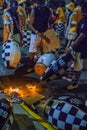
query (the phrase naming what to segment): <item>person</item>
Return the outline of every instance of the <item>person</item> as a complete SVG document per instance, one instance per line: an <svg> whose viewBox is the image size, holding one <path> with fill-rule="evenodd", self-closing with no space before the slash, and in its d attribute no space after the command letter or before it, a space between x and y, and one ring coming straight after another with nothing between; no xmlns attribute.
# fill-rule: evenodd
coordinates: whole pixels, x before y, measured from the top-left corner
<svg viewBox="0 0 87 130"><path fill-rule="evenodd" d="M8 28L6 24L5 23L4 19L7 19L4 14L5 14L5 13L10 7L10 0L6 1L4 1L3 4L3 11L4 9L3 13L3 17L2 15L3 21L3 26L4 24L3 29L3 42L7 41L8 37L8 33L7 29L8 31L7 27Z"/></svg>
<svg viewBox="0 0 87 130"><path fill-rule="evenodd" d="M64 37L65 25L65 14L63 4L60 2L56 10L56 14L57 18L54 23L55 23L55 24L54 28L57 33L58 37L61 39L65 38Z"/></svg>
<svg viewBox="0 0 87 130"><path fill-rule="evenodd" d="M70 47L68 47L66 48L66 52L71 52L69 51L73 50L77 53L80 53L80 56L81 62L79 62L80 67L81 66L79 71L81 75L81 70L83 67L83 60L86 59L87 59L87 2L83 4L81 8L82 13L82 17L80 21L79 22L78 26L77 27L77 36L75 40L71 42L71 43ZM77 87L78 87L78 81L80 76L80 74L78 78L75 78L75 82L73 82L70 86L69 84L68 89L73 89Z"/></svg>
<svg viewBox="0 0 87 130"><path fill-rule="evenodd" d="M1 0L0 3L0 9L3 9L3 2L5 1Z"/></svg>
<svg viewBox="0 0 87 130"><path fill-rule="evenodd" d="M65 48L69 43L70 45L71 40L74 34L74 37L76 37L76 31L77 23L76 16L76 12L74 11L75 5L73 2L71 2L67 4L66 7L66 18L65 29L66 27L65 32L65 40L66 38L65 44Z"/></svg>
<svg viewBox="0 0 87 130"><path fill-rule="evenodd" d="M38 0L36 1L37 3L37 7L32 9L30 17L30 27L32 32L31 37L29 50L30 56L29 55L32 65L34 62L34 55L37 51L38 44L40 43L41 39L41 37L45 37L44 36L43 34L48 30L49 26L48 27L49 21L51 18L51 13L50 9L46 6L45 5L45 1L43 0Z"/></svg>
<svg viewBox="0 0 87 130"><path fill-rule="evenodd" d="M4 12L10 7L10 0L6 0L8 1L4 0L3 4L3 8Z"/></svg>
<svg viewBox="0 0 87 130"><path fill-rule="evenodd" d="M18 5L19 3L17 11L19 15L19 19L20 25L21 30L26 29L26 23L27 17L25 7L26 9L26 0L23 0L19 1Z"/></svg>
<svg viewBox="0 0 87 130"><path fill-rule="evenodd" d="M6 10L4 11L3 18L4 29L3 34L4 38L3 36L3 42L6 42L10 36L10 39L12 37L18 42L20 43L22 36L20 29L19 20L18 13L17 12L18 6L18 2L16 1L11 1L10 3L10 7Z"/></svg>
<svg viewBox="0 0 87 130"><path fill-rule="evenodd" d="M21 59L21 62L22 66L16 69L15 74L26 74L31 72L34 71L34 67L39 56L41 56L43 53L43 48L46 48L45 52L50 50L48 49L50 48L54 49L55 46L58 47L58 41L56 45L51 42L50 41L48 37L47 38L46 33L50 30L52 29L50 29L52 26L52 22L53 18L50 10L45 4L45 0L36 0L36 2L37 6L33 6L30 14L30 21L29 25L30 25L29 27L31 30L30 47L29 45L29 56L25 58L25 57ZM51 39L53 34L54 36L54 31L52 35L51 34ZM37 52L37 57L35 57L35 55ZM45 43L42 43L42 39L43 41ZM48 46L52 46L53 47L48 47ZM56 37L56 34L55 35ZM44 46L46 47L43 47Z"/></svg>

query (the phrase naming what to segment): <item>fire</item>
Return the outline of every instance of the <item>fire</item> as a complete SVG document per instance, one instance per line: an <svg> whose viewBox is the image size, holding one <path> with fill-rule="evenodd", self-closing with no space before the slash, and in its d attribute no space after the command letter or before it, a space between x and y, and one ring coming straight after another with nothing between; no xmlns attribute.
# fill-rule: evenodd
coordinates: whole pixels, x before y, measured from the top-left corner
<svg viewBox="0 0 87 130"><path fill-rule="evenodd" d="M9 89L10 93L15 92L17 92L18 94L19 90L18 88L12 88L12 87Z"/></svg>
<svg viewBox="0 0 87 130"><path fill-rule="evenodd" d="M20 95L21 98L23 98L29 95L29 93L33 93L32 94L36 91L36 85L32 84L27 84L22 88L17 88L19 87L16 88L12 87L12 86L8 88L6 88L4 89L4 93L5 93L10 96L14 95L13 96L17 95L15 96L19 95ZM19 97L20 96L18 96L18 97Z"/></svg>
<svg viewBox="0 0 87 130"><path fill-rule="evenodd" d="M29 91L34 92L35 92L36 88L36 85L28 84L26 86Z"/></svg>
<svg viewBox="0 0 87 130"><path fill-rule="evenodd" d="M13 88L12 87L4 89L4 92L10 94L13 92L17 92L18 94L19 90L18 88Z"/></svg>
<svg viewBox="0 0 87 130"><path fill-rule="evenodd" d="M16 95L17 94L21 96L19 97L23 97L23 95L19 88L13 88L12 87L4 89L4 93L8 94L9 95Z"/></svg>
<svg viewBox="0 0 87 130"><path fill-rule="evenodd" d="M29 89L35 89L36 87L36 85L28 84L25 86Z"/></svg>

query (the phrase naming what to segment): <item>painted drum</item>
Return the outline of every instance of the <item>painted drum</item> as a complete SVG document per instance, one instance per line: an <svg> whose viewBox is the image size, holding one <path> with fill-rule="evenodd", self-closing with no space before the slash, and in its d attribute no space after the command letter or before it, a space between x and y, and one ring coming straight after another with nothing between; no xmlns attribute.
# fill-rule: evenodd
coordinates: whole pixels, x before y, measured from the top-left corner
<svg viewBox="0 0 87 130"><path fill-rule="evenodd" d="M46 53L48 54L43 54L38 60L36 63L36 64L34 68L35 71L37 75L41 76L45 71L47 67L49 67L52 61L56 59L56 58L55 54L51 53Z"/></svg>
<svg viewBox="0 0 87 130"><path fill-rule="evenodd" d="M16 68L20 61L21 57L21 53L19 45L16 41L12 40L9 40L5 42L2 46L2 58L4 62L5 67L10 69L11 68Z"/></svg>
<svg viewBox="0 0 87 130"><path fill-rule="evenodd" d="M23 38L22 43L22 47L25 48L25 47L29 47L30 43L31 32L32 31L28 30L24 29L26 30L22 30Z"/></svg>
<svg viewBox="0 0 87 130"><path fill-rule="evenodd" d="M13 109L13 108L12 104L9 99L5 98L1 98L3 99L0 99L0 130L10 130L14 120Z"/></svg>
<svg viewBox="0 0 87 130"><path fill-rule="evenodd" d="M54 97L48 100L44 108L43 117L56 128L59 130L87 130L87 106L85 106L85 102L84 101L80 99L75 97L76 96L61 95L63 96L60 96Z"/></svg>
<svg viewBox="0 0 87 130"><path fill-rule="evenodd" d="M56 74L56 73L60 75L64 73L67 69L67 68L71 67L73 57L74 56L70 53L65 54L67 53L63 54L57 59L53 61L52 62L49 67L48 67L40 78L40 80L44 81L45 80L46 80L52 76L52 75Z"/></svg>

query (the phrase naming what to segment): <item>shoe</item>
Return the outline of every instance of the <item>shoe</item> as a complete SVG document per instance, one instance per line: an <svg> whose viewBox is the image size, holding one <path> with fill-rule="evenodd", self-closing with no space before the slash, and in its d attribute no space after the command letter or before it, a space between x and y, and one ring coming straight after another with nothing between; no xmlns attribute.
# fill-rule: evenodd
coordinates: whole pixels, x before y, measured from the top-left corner
<svg viewBox="0 0 87 130"><path fill-rule="evenodd" d="M28 70L27 68L27 73L31 73L34 72L34 68L29 68Z"/></svg>
<svg viewBox="0 0 87 130"><path fill-rule="evenodd" d="M78 84L76 85L71 85L67 86L67 89L70 90L78 88Z"/></svg>
<svg viewBox="0 0 87 130"><path fill-rule="evenodd" d="M62 79L66 80L70 82L73 80L69 78L63 76Z"/></svg>

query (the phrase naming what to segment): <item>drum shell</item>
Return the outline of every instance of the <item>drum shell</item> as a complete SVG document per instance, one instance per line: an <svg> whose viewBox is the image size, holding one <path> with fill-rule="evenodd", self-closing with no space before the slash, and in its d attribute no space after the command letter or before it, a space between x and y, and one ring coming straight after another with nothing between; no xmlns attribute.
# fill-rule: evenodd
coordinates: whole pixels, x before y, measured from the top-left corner
<svg viewBox="0 0 87 130"><path fill-rule="evenodd" d="M44 54L38 59L34 68L35 72L40 76L45 72L46 68L50 66L51 62L56 59L56 58L55 54L49 53L48 54ZM41 72L41 73L40 74L40 72Z"/></svg>
<svg viewBox="0 0 87 130"><path fill-rule="evenodd" d="M28 30L24 29L26 30L22 30L23 39L22 40L22 46L23 48L28 47L29 47L30 43L31 32L32 31Z"/></svg>
<svg viewBox="0 0 87 130"><path fill-rule="evenodd" d="M65 130L69 129L70 130L79 130L83 129L86 130L87 128L87 108L84 103L85 102L83 102L77 98L76 97L68 96L59 96L61 97L56 97L55 99L55 97L47 101L47 102L44 108L43 113L43 117L56 128L58 129Z"/></svg>
<svg viewBox="0 0 87 130"><path fill-rule="evenodd" d="M16 41L12 40L9 40L5 42L2 47L2 58L4 62L5 67L10 68L16 68L18 64L20 61L21 57L21 53L19 45Z"/></svg>

